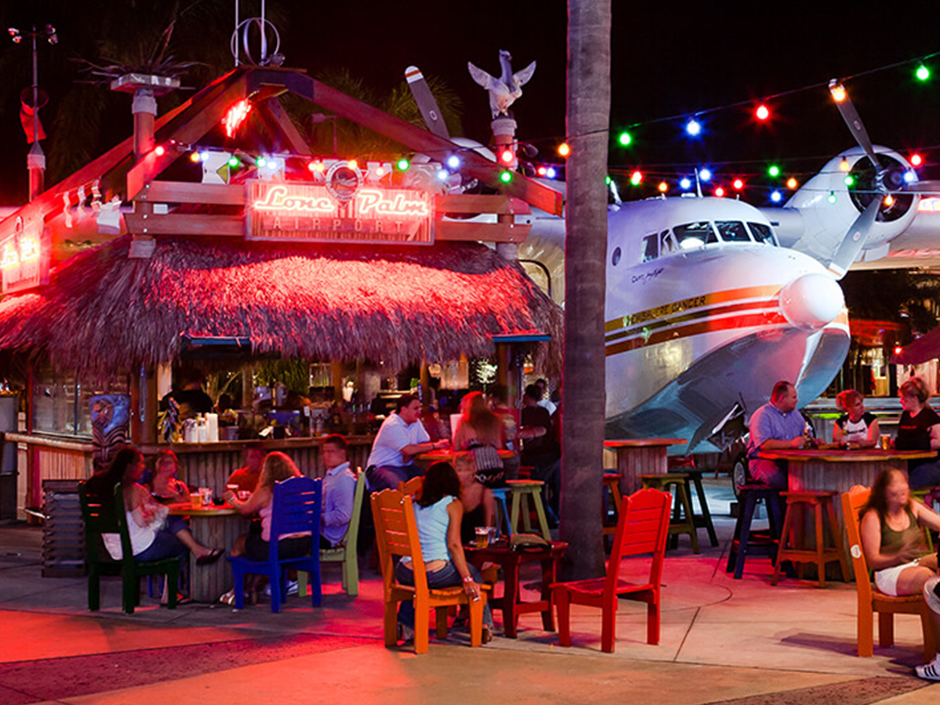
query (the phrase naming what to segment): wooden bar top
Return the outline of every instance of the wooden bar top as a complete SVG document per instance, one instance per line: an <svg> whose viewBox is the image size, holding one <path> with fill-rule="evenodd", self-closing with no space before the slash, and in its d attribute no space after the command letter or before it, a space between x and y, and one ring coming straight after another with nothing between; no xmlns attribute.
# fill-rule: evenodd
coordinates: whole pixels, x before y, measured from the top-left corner
<svg viewBox="0 0 940 705"><path fill-rule="evenodd" d="M319 447L327 436L310 437L303 436L280 439L257 439L200 443L151 444L141 446L141 451L146 455L151 455L163 450L171 450L178 454L184 454L226 451L242 451L251 444L262 443L266 452L293 448L312 447ZM345 436L350 445L372 445L375 435Z"/></svg>
<svg viewBox="0 0 940 705"><path fill-rule="evenodd" d="M678 445L685 444L688 439L674 438L650 438L646 439L627 439L605 440L604 447L609 449L628 448L635 448L661 446Z"/></svg>
<svg viewBox="0 0 940 705"><path fill-rule="evenodd" d="M170 515L179 516L198 516L202 517L217 516L231 516L239 514L238 510L228 504L218 505L213 505L205 507L201 506L197 508L188 503L178 503L168 505Z"/></svg>
<svg viewBox="0 0 940 705"><path fill-rule="evenodd" d="M453 450L438 450L420 454L416 457L418 460L431 462L438 461L451 462L459 451ZM503 449L497 451L500 458L506 459L514 457L514 452Z"/></svg>
<svg viewBox="0 0 940 705"><path fill-rule="evenodd" d="M797 462L809 462L846 463L920 459L936 457L937 451L912 450L908 451L875 449L845 450L837 449L781 449L777 450L762 451L758 454L760 458L774 460L785 460Z"/></svg>

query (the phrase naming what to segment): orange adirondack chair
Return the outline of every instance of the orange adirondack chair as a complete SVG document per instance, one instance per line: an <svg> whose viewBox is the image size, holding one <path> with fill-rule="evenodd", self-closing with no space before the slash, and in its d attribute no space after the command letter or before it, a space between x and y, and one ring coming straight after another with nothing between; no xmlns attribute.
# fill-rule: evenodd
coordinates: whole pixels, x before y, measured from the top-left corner
<svg viewBox="0 0 940 705"><path fill-rule="evenodd" d="M932 624L931 611L921 594L895 597L881 593L871 582L866 558L861 545L859 512L869 500L870 488L857 485L841 495L843 512L857 591L857 640L858 656L870 658L873 654L873 633L874 611L879 613L879 647L891 647L894 643L894 614L911 614L920 616L923 630L925 659L931 660L936 655L934 630Z"/></svg>
<svg viewBox="0 0 940 705"><path fill-rule="evenodd" d="M602 651L612 653L615 645L615 621L619 596L648 604L647 631L647 643L658 644L660 636L660 583L670 515L672 494L653 489L643 489L623 499L613 546L607 566L606 577L569 582L555 583L552 587L557 611L559 643L563 646L570 646L570 603L602 608ZM622 557L652 553L650 572L646 582L632 582L620 579L619 572Z"/></svg>
<svg viewBox="0 0 940 705"><path fill-rule="evenodd" d="M461 586L429 590L420 545L411 496L397 490L388 489L371 495L371 500L384 592L384 634L386 647L395 646L397 642L397 603L406 600L413 600L415 609L415 633L414 644L416 654L427 653L429 644L429 610L434 607L436 614L436 631L438 639L447 637L447 608L454 605L468 604L471 646L482 646L483 607L486 603L488 586L481 586L481 600L471 601ZM414 586L402 585L395 579L395 556L411 556L414 569Z"/></svg>
<svg viewBox="0 0 940 705"><path fill-rule="evenodd" d="M399 492L411 496L416 499L420 498L420 494L423 487L424 477L419 475L406 481L399 481L397 488Z"/></svg>

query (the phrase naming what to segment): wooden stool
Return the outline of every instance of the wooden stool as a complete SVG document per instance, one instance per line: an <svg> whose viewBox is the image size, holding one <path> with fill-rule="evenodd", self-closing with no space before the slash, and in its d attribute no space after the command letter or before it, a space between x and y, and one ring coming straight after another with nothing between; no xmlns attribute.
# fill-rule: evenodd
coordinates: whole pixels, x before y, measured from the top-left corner
<svg viewBox="0 0 940 705"><path fill-rule="evenodd" d="M508 480L506 484L512 495L512 501L510 519L510 526L516 529L520 514L520 505L525 503L525 507L522 513L523 524L525 531L531 533L532 529L531 522L529 501L533 504L540 526L540 531L544 539L551 542L549 525L541 498L541 489L545 482L536 480Z"/></svg>
<svg viewBox="0 0 940 705"><path fill-rule="evenodd" d="M641 474L636 477L642 481L643 488L652 488L667 491L674 485L676 489L674 502L676 511L670 523L668 532L671 538L675 536L675 541L669 547L676 547L678 540L678 534L685 533L689 534L694 555L699 553L697 534L689 493L688 473L669 473L664 475L656 474ZM681 517L678 511L681 506Z"/></svg>
<svg viewBox="0 0 940 705"><path fill-rule="evenodd" d="M610 493L612 503L617 515L618 522L620 517L622 498L620 487L621 474L617 473L609 473L605 472L603 475L603 488ZM604 536L616 534L617 523L604 522L603 531ZM603 500L602 502L602 512L603 511ZM603 517L606 518L606 511Z"/></svg>
<svg viewBox="0 0 940 705"><path fill-rule="evenodd" d="M702 481L703 470L683 466L681 472L687 474L694 485L701 509L701 514L693 514L693 518L696 527L701 527L705 528L708 534L711 546L716 547L719 545L717 536L710 513Z"/></svg>
<svg viewBox="0 0 940 705"><path fill-rule="evenodd" d="M513 528L508 509L507 499L508 487L491 488L495 502L496 516L495 518L497 530L500 530L502 524L505 523L506 529L506 536L512 537L513 533Z"/></svg>
<svg viewBox="0 0 940 705"><path fill-rule="evenodd" d="M727 565L726 572L734 572L734 579L741 579L746 558L748 554L756 550L765 551L774 560L779 539L780 515L780 490L760 485L745 484L737 487L742 505L736 523ZM761 500L767 508L770 531L769 537L759 537L757 541L751 532L751 525L756 507Z"/></svg>
<svg viewBox="0 0 940 705"><path fill-rule="evenodd" d="M815 563L818 571L818 587L825 587L825 563L839 561L843 581L848 581L848 565L843 551L840 533L833 506L834 491L819 491L805 490L798 492L781 492L781 497L786 497L787 507L774 569L771 579L771 585L777 585L783 561L790 561L795 564ZM811 548L803 542L806 513L809 508L813 509L815 529L815 548ZM828 519L830 533L833 539L834 548L826 548L824 539L823 526L824 510ZM802 565L799 574L802 580Z"/></svg>

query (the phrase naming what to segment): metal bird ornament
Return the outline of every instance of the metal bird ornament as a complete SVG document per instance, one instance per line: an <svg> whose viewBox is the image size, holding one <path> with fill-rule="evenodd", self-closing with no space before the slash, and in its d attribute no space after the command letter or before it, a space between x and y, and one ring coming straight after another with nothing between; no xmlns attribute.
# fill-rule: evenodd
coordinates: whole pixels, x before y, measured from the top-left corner
<svg viewBox="0 0 940 705"><path fill-rule="evenodd" d="M500 50L499 55L501 74L497 79L468 61L468 68L473 80L489 92L490 106L494 120L500 115L508 115L508 110L512 103L522 95L522 86L530 80L536 68L535 60L521 71L513 74L511 64L511 56L508 51Z"/></svg>

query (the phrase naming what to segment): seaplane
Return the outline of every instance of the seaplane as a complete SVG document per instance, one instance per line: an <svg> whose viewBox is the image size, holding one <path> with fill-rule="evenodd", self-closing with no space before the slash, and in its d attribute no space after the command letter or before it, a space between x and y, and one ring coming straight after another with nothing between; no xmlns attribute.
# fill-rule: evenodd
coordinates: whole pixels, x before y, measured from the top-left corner
<svg viewBox="0 0 940 705"><path fill-rule="evenodd" d="M775 380L793 380L803 406L824 392L842 365L850 344L849 320L839 280L856 261L874 262L890 254L890 248L914 223L921 194L940 192L940 183L919 181L907 160L895 151L873 145L843 88L834 81L833 96L843 92L837 105L859 145L838 155L779 208L756 208L742 201L708 197L650 199L611 205L608 219L607 288L605 315L606 377L606 432L611 438L676 437L688 440L670 451L679 454L721 451L745 432L749 415L767 400ZM518 255L536 280L551 279L556 300L563 286L564 225L562 220L535 212L533 229ZM940 223L933 219L933 237L940 235Z"/></svg>

